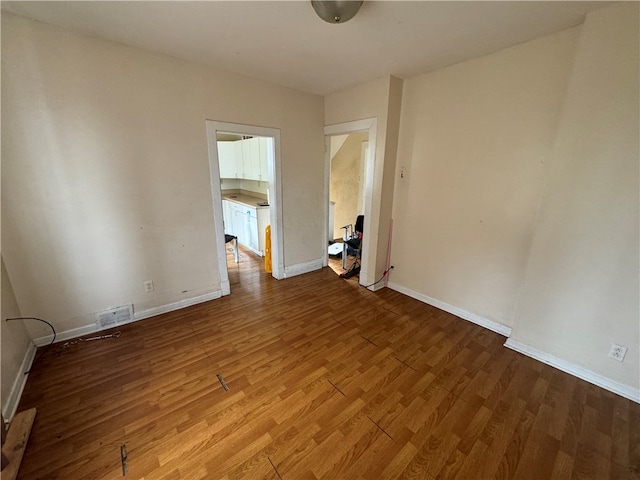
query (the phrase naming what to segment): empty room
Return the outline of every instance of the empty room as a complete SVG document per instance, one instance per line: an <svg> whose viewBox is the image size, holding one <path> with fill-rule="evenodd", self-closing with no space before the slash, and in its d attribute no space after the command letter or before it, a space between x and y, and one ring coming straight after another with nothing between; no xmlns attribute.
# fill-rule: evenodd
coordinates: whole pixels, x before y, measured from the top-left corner
<svg viewBox="0 0 640 480"><path fill-rule="evenodd" d="M268 1L1 2L1 383L3 479L268 479L272 480L483 479L640 479L640 11L638 2Z"/></svg>

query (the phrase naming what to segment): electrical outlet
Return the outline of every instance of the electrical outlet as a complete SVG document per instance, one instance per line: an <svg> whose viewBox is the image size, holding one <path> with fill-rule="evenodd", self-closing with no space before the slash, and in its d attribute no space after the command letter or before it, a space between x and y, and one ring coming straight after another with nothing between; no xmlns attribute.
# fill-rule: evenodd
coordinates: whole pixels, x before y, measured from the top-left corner
<svg viewBox="0 0 640 480"><path fill-rule="evenodd" d="M144 286L145 290L147 293L155 291L154 290L154 285L152 280L149 280L144 282Z"/></svg>
<svg viewBox="0 0 640 480"><path fill-rule="evenodd" d="M623 346L615 344L611 344L610 352L609 352L608 356L620 362L622 362L626 354L627 350L627 348Z"/></svg>

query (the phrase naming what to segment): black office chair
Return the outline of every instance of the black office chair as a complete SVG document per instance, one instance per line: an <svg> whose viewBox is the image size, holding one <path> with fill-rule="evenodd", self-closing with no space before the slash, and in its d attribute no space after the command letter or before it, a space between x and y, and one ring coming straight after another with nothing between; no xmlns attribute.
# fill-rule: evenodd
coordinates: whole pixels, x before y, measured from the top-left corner
<svg viewBox="0 0 640 480"><path fill-rule="evenodd" d="M358 215L356 219L355 226L349 225L342 227L346 229L343 247L343 269L346 269L346 259L348 254L351 254L355 256L354 262L347 272L343 272L339 277L346 278L359 274L361 266L360 263L362 239L363 231L364 215Z"/></svg>

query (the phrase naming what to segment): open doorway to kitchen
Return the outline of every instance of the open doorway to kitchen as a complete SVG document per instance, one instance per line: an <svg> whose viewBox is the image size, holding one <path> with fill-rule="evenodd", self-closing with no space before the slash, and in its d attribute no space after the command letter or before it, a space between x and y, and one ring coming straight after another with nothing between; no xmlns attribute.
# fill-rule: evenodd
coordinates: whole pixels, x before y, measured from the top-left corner
<svg viewBox="0 0 640 480"><path fill-rule="evenodd" d="M366 285L368 280L366 252L370 243L366 236L369 230L373 188L372 189L375 155L375 149L368 146L375 145L376 123L375 118L325 127L325 183L326 217L325 239L327 246L325 254L325 264L344 278L358 278L360 284Z"/></svg>
<svg viewBox="0 0 640 480"><path fill-rule="evenodd" d="M279 279L284 277L283 259L281 202L280 193L280 133L278 129L212 121L207 121L210 172L218 265L223 294L229 294L231 290L229 279L229 268L239 269L243 256L263 257L270 250L272 276ZM269 245L266 239L265 230L269 224L271 236Z"/></svg>

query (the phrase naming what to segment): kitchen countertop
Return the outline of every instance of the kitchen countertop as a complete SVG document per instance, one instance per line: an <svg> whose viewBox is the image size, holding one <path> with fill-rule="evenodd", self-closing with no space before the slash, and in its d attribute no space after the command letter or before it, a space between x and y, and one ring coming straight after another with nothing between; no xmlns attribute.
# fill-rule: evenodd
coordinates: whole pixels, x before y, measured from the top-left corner
<svg viewBox="0 0 640 480"><path fill-rule="evenodd" d="M269 205L257 205L267 201L263 198L257 197L244 194L236 193L238 194L223 194L222 197L223 200L227 200L246 206L254 208L269 208Z"/></svg>

